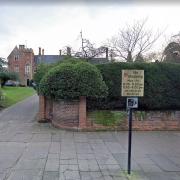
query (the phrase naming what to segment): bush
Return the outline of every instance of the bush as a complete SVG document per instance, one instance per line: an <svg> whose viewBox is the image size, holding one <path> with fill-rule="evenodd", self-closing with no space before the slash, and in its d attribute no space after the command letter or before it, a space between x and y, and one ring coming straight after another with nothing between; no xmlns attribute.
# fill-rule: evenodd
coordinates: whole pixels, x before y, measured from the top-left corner
<svg viewBox="0 0 180 180"><path fill-rule="evenodd" d="M40 93L46 96L48 96L54 99L76 99L80 97L78 96L97 97L107 96L107 87L105 84L99 71L95 66L90 64L86 62L83 62L79 60L77 60L72 62L70 61L65 61L56 66L49 70L47 74L45 74L40 82L40 88L39 86Z"/></svg>
<svg viewBox="0 0 180 180"><path fill-rule="evenodd" d="M40 82L43 77L53 66L53 64L46 64L42 63L38 65L36 72L33 77L33 79L36 84L36 89L38 93L39 91L39 86Z"/></svg>
<svg viewBox="0 0 180 180"><path fill-rule="evenodd" d="M76 59L72 57L65 56L63 62L62 60L55 63L50 64L46 64L42 63L38 65L36 72L34 75L33 79L34 83L35 81L36 87L37 92L39 92L39 85L41 80L46 73L52 68L57 66L62 63L68 63L66 62L73 63L73 64L79 62L79 59Z"/></svg>
<svg viewBox="0 0 180 180"><path fill-rule="evenodd" d="M6 81L11 80L18 81L19 79L19 77L17 73L13 72L7 72L3 71L5 72L0 72L0 78L1 86L3 87L5 85Z"/></svg>
<svg viewBox="0 0 180 180"><path fill-rule="evenodd" d="M126 108L126 98L121 96L121 81L122 69L140 69L144 70L145 74L145 82L144 97L139 97L139 109L144 110L175 110L180 109L180 65L176 64L158 63L149 63L151 64L145 63L110 63L108 64L97 65L98 69L101 71L103 78L107 86L108 86L109 94L107 98L101 99L93 98L89 98L87 102L88 108L92 110L97 109L114 109L118 110Z"/></svg>

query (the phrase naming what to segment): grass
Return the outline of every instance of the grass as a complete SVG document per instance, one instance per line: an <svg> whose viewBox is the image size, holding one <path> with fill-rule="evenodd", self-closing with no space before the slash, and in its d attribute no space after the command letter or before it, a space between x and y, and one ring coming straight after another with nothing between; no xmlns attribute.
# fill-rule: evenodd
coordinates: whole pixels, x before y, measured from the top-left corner
<svg viewBox="0 0 180 180"><path fill-rule="evenodd" d="M16 103L25 99L26 98L35 94L35 90L33 88L25 87L4 87L2 88L1 89L4 97L2 101L1 103L0 101L0 105L5 108L6 107L8 107Z"/></svg>
<svg viewBox="0 0 180 180"><path fill-rule="evenodd" d="M127 113L122 111L114 111L104 110L100 110L102 111L97 111L89 112L88 115L96 124L100 124L106 126L114 126L118 125L122 122L127 118Z"/></svg>

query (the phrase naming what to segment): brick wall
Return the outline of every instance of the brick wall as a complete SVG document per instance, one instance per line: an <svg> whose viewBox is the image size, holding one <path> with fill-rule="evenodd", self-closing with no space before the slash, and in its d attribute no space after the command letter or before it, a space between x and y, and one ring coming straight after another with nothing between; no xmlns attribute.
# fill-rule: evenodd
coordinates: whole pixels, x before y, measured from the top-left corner
<svg viewBox="0 0 180 180"><path fill-rule="evenodd" d="M133 121L132 126L133 124L133 130L147 131L150 130L180 130L180 111L166 111L162 112L158 111L148 111L150 112L145 112L145 116L144 114L143 117L141 115L133 114ZM128 130L128 119L127 119L118 125L120 126L113 127L109 127L93 123L92 123L91 130L96 129L113 129L124 130ZM88 119L89 121L94 122L94 118L93 120L92 117L88 117Z"/></svg>
<svg viewBox="0 0 180 180"><path fill-rule="evenodd" d="M53 101L43 96L39 96L39 122L46 122L51 119L52 124L57 127L69 129L90 130L112 129L113 131L114 129L121 130L128 130L128 119L125 120L115 127L109 127L97 124L95 124L93 119L89 117L86 117L86 98L84 97L80 97L79 101ZM144 131L151 130L180 130L180 111L166 111L162 112L158 111L148 111L150 112L137 113L139 112L133 113L133 130L140 130Z"/></svg>
<svg viewBox="0 0 180 180"><path fill-rule="evenodd" d="M38 118L38 122L46 122L47 121L46 118L46 98L44 96L40 95L39 98L39 107Z"/></svg>
<svg viewBox="0 0 180 180"><path fill-rule="evenodd" d="M80 99L76 101L63 101L65 100L54 101L48 98L43 96L39 96L39 112L38 121L41 122L47 122L51 121L54 126L62 128L66 128L74 129L74 128L78 129L82 129L88 127L86 126L90 126L90 122L87 121L86 114L86 97L80 97Z"/></svg>
<svg viewBox="0 0 180 180"><path fill-rule="evenodd" d="M46 102L45 113L45 118L48 120L46 121L51 121L52 120L53 112L53 102L50 98L46 98Z"/></svg>
<svg viewBox="0 0 180 180"><path fill-rule="evenodd" d="M180 111L148 111L150 112L146 112L144 119L143 119L139 117L135 117L134 115L133 128L135 130L180 130Z"/></svg>
<svg viewBox="0 0 180 180"><path fill-rule="evenodd" d="M78 128L79 124L79 101L68 101L61 100L57 101L53 101L53 111L52 122L55 126L62 127Z"/></svg>
<svg viewBox="0 0 180 180"><path fill-rule="evenodd" d="M87 120L86 105L86 97L82 96L81 98L80 96L79 107L79 128L81 129L86 128L88 124L87 125Z"/></svg>

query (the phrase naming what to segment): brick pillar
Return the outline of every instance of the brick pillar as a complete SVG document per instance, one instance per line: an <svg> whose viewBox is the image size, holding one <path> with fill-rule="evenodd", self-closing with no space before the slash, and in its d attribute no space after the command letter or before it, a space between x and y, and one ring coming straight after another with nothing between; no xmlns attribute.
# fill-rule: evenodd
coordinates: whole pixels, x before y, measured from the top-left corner
<svg viewBox="0 0 180 180"><path fill-rule="evenodd" d="M53 120L52 119L53 106L53 102L52 99L48 98L46 98L46 113L45 111L46 116L47 117L45 117L47 121Z"/></svg>
<svg viewBox="0 0 180 180"><path fill-rule="evenodd" d="M46 119L46 100L45 96L39 95L39 113L38 122L43 122L41 123L46 122L47 122Z"/></svg>
<svg viewBox="0 0 180 180"><path fill-rule="evenodd" d="M87 127L87 123L86 110L86 97L85 96L81 96L80 98L79 105L79 128L82 129Z"/></svg>

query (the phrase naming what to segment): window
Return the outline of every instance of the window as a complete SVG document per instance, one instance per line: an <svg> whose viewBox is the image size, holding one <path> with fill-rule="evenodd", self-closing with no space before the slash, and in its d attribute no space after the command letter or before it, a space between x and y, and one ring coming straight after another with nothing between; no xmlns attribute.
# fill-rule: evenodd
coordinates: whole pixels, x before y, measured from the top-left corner
<svg viewBox="0 0 180 180"><path fill-rule="evenodd" d="M15 55L14 58L15 60L19 60L19 55Z"/></svg>
<svg viewBox="0 0 180 180"><path fill-rule="evenodd" d="M31 65L27 64L25 66L25 74L29 74L30 72L30 66Z"/></svg>
<svg viewBox="0 0 180 180"><path fill-rule="evenodd" d="M19 66L17 64L14 68L15 73L16 72L19 72Z"/></svg>

